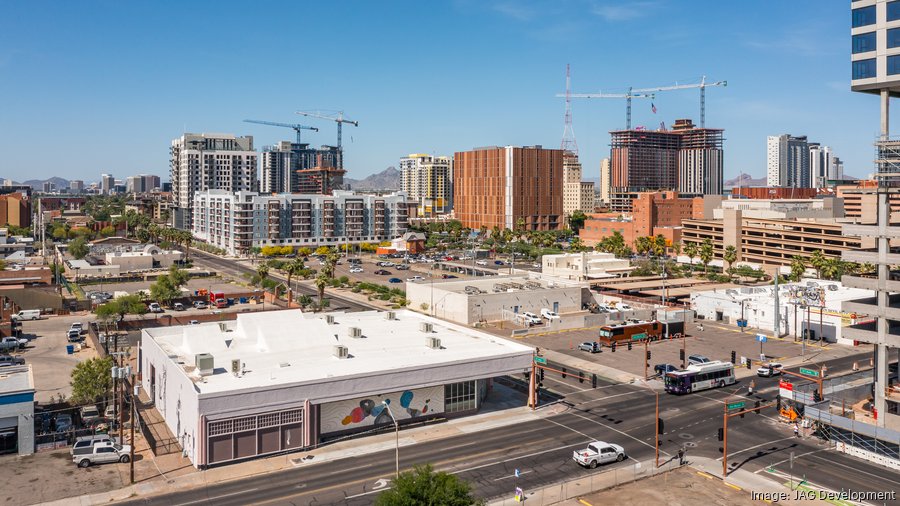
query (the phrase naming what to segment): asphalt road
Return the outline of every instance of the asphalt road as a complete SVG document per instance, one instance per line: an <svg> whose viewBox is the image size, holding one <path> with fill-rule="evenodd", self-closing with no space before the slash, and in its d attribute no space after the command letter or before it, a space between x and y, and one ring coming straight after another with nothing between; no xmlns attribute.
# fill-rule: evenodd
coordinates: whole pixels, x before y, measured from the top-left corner
<svg viewBox="0 0 900 506"><path fill-rule="evenodd" d="M544 419L400 448L401 471L415 464L431 463L436 469L455 473L473 485L478 495L487 498L510 496L516 483L527 490L591 473L572 462L571 453L595 438L623 445L630 459L606 467L624 467L654 457L656 391L646 387L601 382L596 389L572 376L562 379L558 373L546 372L543 384L546 389L562 396L571 409ZM370 504L394 474L394 450L389 450L360 457L300 466L290 470L144 499L137 499L124 504L180 505L214 503L218 505L243 504ZM794 438L791 427L779 421L773 409L730 419L728 432L729 470L742 469L786 481L790 480L790 453L795 453L792 474L818 486L836 490L847 488L857 491L900 490L897 473L833 451L816 438ZM777 378L756 378L756 395L746 397L746 382L724 389L711 390L683 396L659 394L659 408L665 431L661 436L661 462L685 446L688 462L694 454L714 459L722 457L716 431L722 424L725 403L744 399L750 407L756 401L771 402L777 392ZM523 476L515 481L514 470L519 469Z"/></svg>
<svg viewBox="0 0 900 506"><path fill-rule="evenodd" d="M253 268L234 261L203 252L192 250L191 253L196 264L205 266L234 277L241 279L244 273L256 273ZM336 311L344 310L351 311L365 311L377 309L351 299L347 299L340 296L328 293L328 297L332 302L329 310ZM317 295L316 290L301 284L296 284L294 292L310 295ZM287 280L280 273L273 271L268 276L282 280Z"/></svg>

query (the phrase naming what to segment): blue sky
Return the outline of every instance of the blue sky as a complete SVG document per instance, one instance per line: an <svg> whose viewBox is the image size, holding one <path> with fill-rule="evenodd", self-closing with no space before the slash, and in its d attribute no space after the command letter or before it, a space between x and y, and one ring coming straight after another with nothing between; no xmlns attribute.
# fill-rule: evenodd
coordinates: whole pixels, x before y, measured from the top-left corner
<svg viewBox="0 0 900 506"><path fill-rule="evenodd" d="M225 132L254 135L256 148L293 138L292 130L242 123L245 118L311 124L321 129L303 134L313 145L335 143L335 124L296 116L296 110L341 109L361 126L344 128L345 162L349 177L359 178L398 163L398 158L418 151L445 155L483 145L541 145L558 148L563 131L564 101L553 96L565 89L565 64L571 64L574 92L616 91L700 80L728 80L728 87L707 89L707 126L726 129L726 178L742 172L764 176L766 135L793 133L832 146L850 175L864 176L871 172L872 142L878 128L878 98L849 92L849 4L844 0L762 0L750 2L711 0L569 0L530 2L462 0L443 2L273 2L158 1L6 2L0 24L0 176L21 180L54 176L95 181L105 171L120 178L139 173L157 173L168 179L168 145L183 132ZM619 100L573 100L574 126L586 177L597 177L600 160L609 153L609 130L624 127L624 103ZM633 124L656 128L661 120L671 126L676 118L699 118L699 92L689 90L657 94L655 115L647 101L635 101Z"/></svg>

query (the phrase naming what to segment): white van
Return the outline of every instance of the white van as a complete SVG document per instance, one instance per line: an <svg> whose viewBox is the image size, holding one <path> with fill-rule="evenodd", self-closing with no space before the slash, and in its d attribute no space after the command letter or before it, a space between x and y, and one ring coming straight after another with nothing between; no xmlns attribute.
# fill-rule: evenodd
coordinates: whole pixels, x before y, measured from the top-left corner
<svg viewBox="0 0 900 506"><path fill-rule="evenodd" d="M41 316L41 312L37 308L32 310L22 310L15 314L10 317L17 320L39 320Z"/></svg>

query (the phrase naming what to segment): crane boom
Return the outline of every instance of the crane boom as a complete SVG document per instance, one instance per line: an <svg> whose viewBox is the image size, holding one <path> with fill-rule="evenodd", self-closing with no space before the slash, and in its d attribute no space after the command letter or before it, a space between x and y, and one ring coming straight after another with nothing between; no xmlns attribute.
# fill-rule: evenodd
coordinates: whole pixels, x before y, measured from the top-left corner
<svg viewBox="0 0 900 506"><path fill-rule="evenodd" d="M358 121L345 119L343 115L343 111L338 111L337 114L324 114L319 111L310 112L304 111L298 111L297 114L309 117L334 121L337 123L337 148L340 153L339 159L339 169L343 169L342 144L342 125L345 123L358 127L359 125Z"/></svg>
<svg viewBox="0 0 900 506"><path fill-rule="evenodd" d="M631 130L631 121L632 99L635 98L648 98L652 99L656 96L651 93L635 92L630 87L628 93L604 93L600 92L596 93L578 94L573 93L561 94L556 94L556 97L581 98L607 98L626 99L626 130Z"/></svg>
<svg viewBox="0 0 900 506"><path fill-rule="evenodd" d="M301 130L303 129L310 130L318 132L319 129L316 127L307 126L298 124L292 124L276 122L265 121L259 120L253 120L245 119L244 122L271 126L275 126L289 128L295 130L296 136L297 144L301 144Z"/></svg>
<svg viewBox="0 0 900 506"><path fill-rule="evenodd" d="M633 91L640 92L649 92L670 91L688 89L700 89L700 103L701 107L700 120L700 127L705 129L705 88L713 86L727 86L727 81L706 82L706 76L702 76L699 83L680 84L676 82L674 85L637 89Z"/></svg>

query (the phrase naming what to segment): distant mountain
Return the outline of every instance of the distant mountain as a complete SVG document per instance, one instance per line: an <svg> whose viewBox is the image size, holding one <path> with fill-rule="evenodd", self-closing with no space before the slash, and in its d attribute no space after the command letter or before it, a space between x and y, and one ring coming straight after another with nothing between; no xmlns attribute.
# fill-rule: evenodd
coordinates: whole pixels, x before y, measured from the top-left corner
<svg viewBox="0 0 900 506"><path fill-rule="evenodd" d="M749 174L740 174L742 175L726 181L722 184L725 188L738 187L758 187L767 186L767 181L766 177L755 179Z"/></svg>
<svg viewBox="0 0 900 506"><path fill-rule="evenodd" d="M69 181L65 179L58 177L52 177L45 180L29 180L19 183L14 184L20 185L24 185L31 186L33 190L38 190L38 191L43 189L43 184L48 181L54 184L57 189L63 188L67 188L69 185Z"/></svg>
<svg viewBox="0 0 900 506"><path fill-rule="evenodd" d="M377 173L360 180L349 178L344 179L345 184L349 185L352 190L400 190L400 171L391 166L381 172Z"/></svg>

